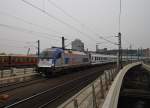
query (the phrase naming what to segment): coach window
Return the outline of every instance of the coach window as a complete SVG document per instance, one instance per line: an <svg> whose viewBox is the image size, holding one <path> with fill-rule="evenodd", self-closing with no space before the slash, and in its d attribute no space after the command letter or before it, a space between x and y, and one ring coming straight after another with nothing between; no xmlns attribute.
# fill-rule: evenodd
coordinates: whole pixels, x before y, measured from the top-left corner
<svg viewBox="0 0 150 108"><path fill-rule="evenodd" d="M21 62L24 62L24 58L21 58Z"/></svg>
<svg viewBox="0 0 150 108"><path fill-rule="evenodd" d="M24 60L21 58L19 58L19 61L22 62Z"/></svg>
<svg viewBox="0 0 150 108"><path fill-rule="evenodd" d="M6 62L8 62L8 58L6 56L5 61Z"/></svg>
<svg viewBox="0 0 150 108"><path fill-rule="evenodd" d="M15 57L12 57L11 61L12 63L16 62Z"/></svg>
<svg viewBox="0 0 150 108"><path fill-rule="evenodd" d="M3 62L5 62L5 56L3 59Z"/></svg>
<svg viewBox="0 0 150 108"><path fill-rule="evenodd" d="M23 62L27 62L27 59L25 58L23 58Z"/></svg>
<svg viewBox="0 0 150 108"><path fill-rule="evenodd" d="M33 62L33 58L30 58L30 62Z"/></svg>
<svg viewBox="0 0 150 108"><path fill-rule="evenodd" d="M34 62L34 58L31 58L31 62Z"/></svg>
<svg viewBox="0 0 150 108"><path fill-rule="evenodd" d="M2 58L0 56L0 62L2 62Z"/></svg>
<svg viewBox="0 0 150 108"><path fill-rule="evenodd" d="M21 60L22 59L18 58L18 62L21 62Z"/></svg>
<svg viewBox="0 0 150 108"><path fill-rule="evenodd" d="M24 58L22 58L23 61L21 62L26 62L26 59Z"/></svg>
<svg viewBox="0 0 150 108"><path fill-rule="evenodd" d="M19 63L21 61L19 57L18 60Z"/></svg>
<svg viewBox="0 0 150 108"><path fill-rule="evenodd" d="M28 59L28 62L30 62L30 58L26 58Z"/></svg>
<svg viewBox="0 0 150 108"><path fill-rule="evenodd" d="M17 62L17 58L15 57L14 56L14 61Z"/></svg>
<svg viewBox="0 0 150 108"><path fill-rule="evenodd" d="M19 58L16 58L16 62L19 62L20 61Z"/></svg>
<svg viewBox="0 0 150 108"><path fill-rule="evenodd" d="M36 62L36 60L37 59L33 58L33 62Z"/></svg>
<svg viewBox="0 0 150 108"><path fill-rule="evenodd" d="M23 61L24 63L24 58L20 58L22 63Z"/></svg>
<svg viewBox="0 0 150 108"><path fill-rule="evenodd" d="M16 58L14 58L15 62L18 62L18 59Z"/></svg>
<svg viewBox="0 0 150 108"><path fill-rule="evenodd" d="M32 58L29 58L29 62L32 62Z"/></svg>
<svg viewBox="0 0 150 108"><path fill-rule="evenodd" d="M4 62L4 58L2 58L2 62Z"/></svg>
<svg viewBox="0 0 150 108"><path fill-rule="evenodd" d="M31 62L31 58L29 58L29 62Z"/></svg>
<svg viewBox="0 0 150 108"><path fill-rule="evenodd" d="M28 61L29 63L29 58L25 58L27 63Z"/></svg>
<svg viewBox="0 0 150 108"><path fill-rule="evenodd" d="M4 58L4 62L7 62L6 58Z"/></svg>
<svg viewBox="0 0 150 108"><path fill-rule="evenodd" d="M2 58L2 62L4 62L4 58Z"/></svg>
<svg viewBox="0 0 150 108"><path fill-rule="evenodd" d="M16 61L19 62L20 62L20 58L16 58Z"/></svg>
<svg viewBox="0 0 150 108"><path fill-rule="evenodd" d="M24 58L24 61L27 62L27 60L28 59Z"/></svg>
<svg viewBox="0 0 150 108"><path fill-rule="evenodd" d="M32 58L29 58L29 62L32 62Z"/></svg>

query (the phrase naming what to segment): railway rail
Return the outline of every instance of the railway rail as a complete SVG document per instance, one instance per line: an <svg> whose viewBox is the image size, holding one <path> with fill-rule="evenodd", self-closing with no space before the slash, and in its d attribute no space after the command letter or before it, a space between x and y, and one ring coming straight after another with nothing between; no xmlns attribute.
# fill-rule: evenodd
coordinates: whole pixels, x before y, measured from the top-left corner
<svg viewBox="0 0 150 108"><path fill-rule="evenodd" d="M53 95L51 94L57 91L57 90L63 90L61 89L61 88L65 86L66 87L70 85L71 87L72 85L72 88L67 90L66 91L65 90L65 89L62 91L65 91L64 93L62 93L58 95L51 97L49 101L45 103L46 102L42 102L42 104L38 105L39 108L43 108L45 107L54 101L68 93L69 93L73 90L77 88L77 87L82 85L83 84L87 83L88 82L92 80L87 79L85 80L86 77L90 77L93 73L85 76L83 76L74 80L72 80L68 82L66 82L53 88L48 89L37 94L33 95L29 97L19 101L15 103L5 107L6 108L14 107L18 107L18 108L23 105L18 105L23 103L24 104L23 107L25 104L25 107L29 107L31 105L27 106L28 102L29 104L34 101L37 101L37 99L42 97L44 95L45 98L45 95L49 97L50 95L48 95L50 92L51 96ZM78 83L83 80L84 78L84 81L82 83L78 84L77 83L78 81ZM77 85L75 87L75 82Z"/></svg>
<svg viewBox="0 0 150 108"><path fill-rule="evenodd" d="M62 101L66 100L68 98L84 87L91 82L96 79L99 75L103 73L103 72L106 68L110 68L112 67L112 63L111 65L104 65L100 67L102 68L96 67L92 68L94 69L89 69L83 72L79 73L78 77L75 75L78 73L75 73L71 75L66 75L66 79L64 74L63 78L64 77L65 78L61 80L60 81L61 77L57 78L60 80L56 80L56 84L52 86L48 86L47 89L44 89L40 91L35 93L35 92L31 95L21 99L17 101L11 101L7 103L7 102L1 107L9 108L13 107L18 108L25 108L30 107L35 108L39 107L43 108L49 106L53 107L54 108L58 105L58 102L62 103ZM45 82L45 85L50 85L51 83L50 78L50 80ZM98 71L95 70L99 69L98 70ZM57 100L57 105L56 103Z"/></svg>
<svg viewBox="0 0 150 108"><path fill-rule="evenodd" d="M37 76L33 78L31 78L31 79L19 82L17 82L5 84L0 85L0 94L4 93L8 91L9 91L23 87L37 83L45 81L46 79L41 78L43 77Z"/></svg>

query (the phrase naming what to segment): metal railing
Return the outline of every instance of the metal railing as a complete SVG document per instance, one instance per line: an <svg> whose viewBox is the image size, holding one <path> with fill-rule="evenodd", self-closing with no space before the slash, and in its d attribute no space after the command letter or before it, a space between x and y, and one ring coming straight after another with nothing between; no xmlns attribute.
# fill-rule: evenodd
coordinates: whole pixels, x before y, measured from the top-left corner
<svg viewBox="0 0 150 108"><path fill-rule="evenodd" d="M26 74L31 73L35 73L35 67L31 68L13 68L2 70L0 70L0 78L13 77L14 76Z"/></svg>
<svg viewBox="0 0 150 108"><path fill-rule="evenodd" d="M112 85L111 86L110 90L109 91L102 107L103 108L117 108L119 95L123 79L125 75L128 71L130 69L141 64L141 62L136 62L138 63L133 63L126 66L122 69L120 70L115 79Z"/></svg>
<svg viewBox="0 0 150 108"><path fill-rule="evenodd" d="M99 105L100 107L102 102L106 96L108 90L111 84L111 83L115 77L117 73L116 69L110 69L112 70L107 70L93 82L83 89L78 93L66 102L58 107L61 108L98 108Z"/></svg>
<svg viewBox="0 0 150 108"><path fill-rule="evenodd" d="M133 63L126 66L121 70L120 69L119 74L116 70L116 69L107 70L93 82L83 89L82 90L67 101L58 107L59 108L117 108L118 98L121 85L123 77L127 71L131 68L140 64L142 63L137 62L139 63ZM112 82L113 80L113 84Z"/></svg>

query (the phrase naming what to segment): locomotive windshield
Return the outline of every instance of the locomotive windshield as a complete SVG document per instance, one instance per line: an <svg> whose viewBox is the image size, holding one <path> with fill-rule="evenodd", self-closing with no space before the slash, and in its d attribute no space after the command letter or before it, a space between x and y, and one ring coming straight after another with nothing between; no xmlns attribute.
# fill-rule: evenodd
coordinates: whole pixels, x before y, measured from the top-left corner
<svg viewBox="0 0 150 108"><path fill-rule="evenodd" d="M58 49L54 48L56 49L45 50L40 54L40 58L43 59L56 59L60 58L63 51L62 50L57 48Z"/></svg>
<svg viewBox="0 0 150 108"><path fill-rule="evenodd" d="M53 52L51 51L44 51L40 54L40 58L45 59L49 59L53 58Z"/></svg>

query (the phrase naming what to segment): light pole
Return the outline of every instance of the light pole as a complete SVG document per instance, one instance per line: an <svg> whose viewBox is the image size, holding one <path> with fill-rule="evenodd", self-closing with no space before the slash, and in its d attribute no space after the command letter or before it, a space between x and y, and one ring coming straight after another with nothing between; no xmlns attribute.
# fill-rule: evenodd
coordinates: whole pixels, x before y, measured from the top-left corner
<svg viewBox="0 0 150 108"><path fill-rule="evenodd" d="M115 37L118 37L118 60L117 63L118 61L117 65L118 71L122 68L122 50L121 37L121 31L120 33L119 31L118 36Z"/></svg>

